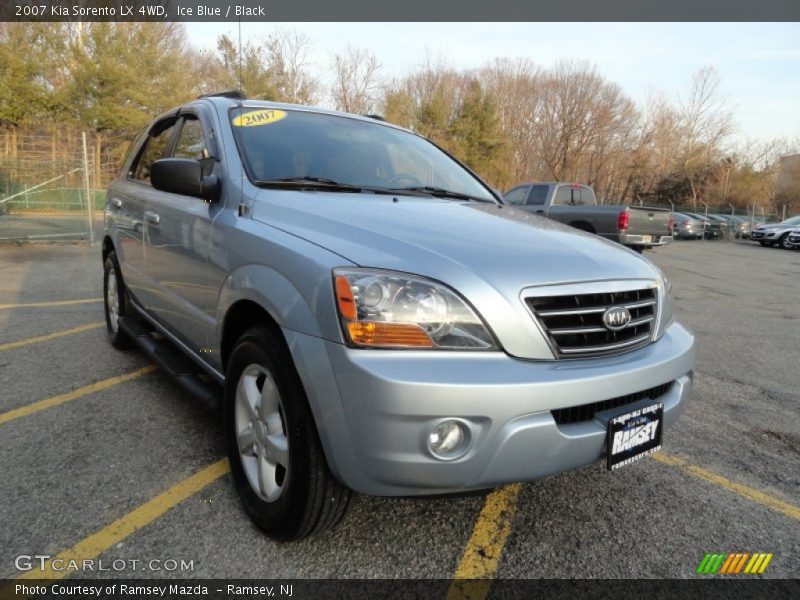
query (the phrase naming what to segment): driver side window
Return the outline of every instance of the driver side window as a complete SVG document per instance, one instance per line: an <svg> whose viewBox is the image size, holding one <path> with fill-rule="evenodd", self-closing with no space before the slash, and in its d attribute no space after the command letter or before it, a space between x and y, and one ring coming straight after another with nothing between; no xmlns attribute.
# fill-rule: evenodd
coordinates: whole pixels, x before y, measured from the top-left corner
<svg viewBox="0 0 800 600"><path fill-rule="evenodd" d="M513 205L525 205L527 201L529 186L522 186L513 189L506 194L505 193L504 199L508 202Z"/></svg>

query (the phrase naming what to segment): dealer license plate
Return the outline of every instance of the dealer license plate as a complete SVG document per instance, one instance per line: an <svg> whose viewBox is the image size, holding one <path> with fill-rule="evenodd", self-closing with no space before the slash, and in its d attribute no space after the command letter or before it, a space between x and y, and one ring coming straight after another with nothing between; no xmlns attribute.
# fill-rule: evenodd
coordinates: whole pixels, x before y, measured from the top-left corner
<svg viewBox="0 0 800 600"><path fill-rule="evenodd" d="M663 424L663 403L657 403L620 415L609 420L608 425L607 448L607 470L613 470L625 466L661 448L661 444Z"/></svg>
<svg viewBox="0 0 800 600"><path fill-rule="evenodd" d="M642 237L642 241L645 242L652 242L653 240L653 236L651 235L643 235Z"/></svg>

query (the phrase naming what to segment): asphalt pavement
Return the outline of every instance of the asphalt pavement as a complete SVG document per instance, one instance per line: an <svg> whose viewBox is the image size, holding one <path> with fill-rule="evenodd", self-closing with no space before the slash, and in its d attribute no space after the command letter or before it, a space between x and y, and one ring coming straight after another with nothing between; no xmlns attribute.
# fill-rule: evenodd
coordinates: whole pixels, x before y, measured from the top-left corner
<svg viewBox="0 0 800 600"><path fill-rule="evenodd" d="M303 542L280 545L262 536L244 516L226 473L175 503L158 495L225 457L219 414L202 407L158 371L141 370L150 363L139 351L116 352L107 342L103 322L100 248L81 245L1 245L0 250L0 443L0 578L16 578L15 556L86 548L86 537L101 531L100 559L129 561L184 560L193 563L190 571L141 570L140 566L86 575L108 577L265 577L451 578L472 541L480 515L488 514L485 495L431 499L396 499L358 496L345 520L335 529ZM679 242L646 254L672 279L677 297L676 315L695 331L699 345L695 389L680 423L665 434L663 458L651 457L609 474L602 464L524 484L509 500L508 528L499 545L494 576L504 578L597 577L629 578L692 577L706 552L768 552L774 555L762 577L797 577L800 559L800 254L746 243ZM118 518L138 523L122 538L108 527ZM151 520L134 521L141 505L161 508Z"/></svg>

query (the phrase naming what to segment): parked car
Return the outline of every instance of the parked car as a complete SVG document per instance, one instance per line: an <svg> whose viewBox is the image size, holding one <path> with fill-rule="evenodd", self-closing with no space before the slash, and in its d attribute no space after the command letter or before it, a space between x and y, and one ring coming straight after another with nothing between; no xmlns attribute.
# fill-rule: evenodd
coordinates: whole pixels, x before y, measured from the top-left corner
<svg viewBox="0 0 800 600"><path fill-rule="evenodd" d="M650 261L606 240L507 206L475 174L423 137L379 120L300 106L216 96L198 99L159 116L136 138L119 174L109 185L103 246L105 311L109 340L118 349L134 342L182 386L212 405L221 404L233 482L249 517L272 538L291 541L336 524L345 511L353 491L384 496L429 495L483 489L573 469L603 459L612 470L660 448L663 428L674 425L693 386L694 335L674 318L671 282ZM123 210L144 223L144 232L119 228L116 215Z"/></svg>
<svg viewBox="0 0 800 600"><path fill-rule="evenodd" d="M720 237L725 238L729 237L729 232L731 232L731 223L725 218L721 216L713 214L708 215L708 217L711 221L717 224L719 229Z"/></svg>
<svg viewBox="0 0 800 600"><path fill-rule="evenodd" d="M702 239L704 235L704 226L703 221L682 213L673 213L674 224L673 227L673 236L678 239Z"/></svg>
<svg viewBox="0 0 800 600"><path fill-rule="evenodd" d="M598 205L593 189L583 184L560 182L527 183L514 187L504 195L504 202L526 211L544 216L630 247L640 252L645 248L667 244L672 241L671 212L667 209L652 208L621 205Z"/></svg>
<svg viewBox="0 0 800 600"><path fill-rule="evenodd" d="M728 225L730 233L736 238L748 238L750 233L751 225L750 219L735 215L719 214L713 214L712 217L724 220Z"/></svg>
<svg viewBox="0 0 800 600"><path fill-rule="evenodd" d="M770 246L777 245L785 249L791 248L788 238L790 231L795 227L800 226L800 215L781 222L761 225L753 229L751 233L751 239L758 242L763 246Z"/></svg>
<svg viewBox="0 0 800 600"><path fill-rule="evenodd" d="M704 233L704 239L717 239L722 237L722 231L719 222L709 218L709 217L697 213L687 212L685 214L700 221L703 225Z"/></svg>
<svg viewBox="0 0 800 600"><path fill-rule="evenodd" d="M737 216L730 217L735 237L742 239L749 239L753 224L749 218Z"/></svg>
<svg viewBox="0 0 800 600"><path fill-rule="evenodd" d="M787 237L787 245L793 249L800 249L800 228L793 228Z"/></svg>

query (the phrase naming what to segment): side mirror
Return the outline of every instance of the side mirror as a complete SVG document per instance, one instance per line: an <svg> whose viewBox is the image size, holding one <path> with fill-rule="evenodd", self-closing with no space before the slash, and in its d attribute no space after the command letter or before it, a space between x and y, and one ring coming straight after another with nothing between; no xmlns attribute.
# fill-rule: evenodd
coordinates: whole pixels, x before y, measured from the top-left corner
<svg viewBox="0 0 800 600"><path fill-rule="evenodd" d="M220 189L219 178L214 174L204 176L201 163L195 159L179 158L167 158L154 161L151 168L150 180L153 187L161 191L200 198L210 201L218 200Z"/></svg>

